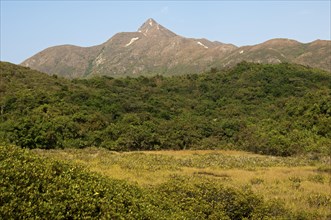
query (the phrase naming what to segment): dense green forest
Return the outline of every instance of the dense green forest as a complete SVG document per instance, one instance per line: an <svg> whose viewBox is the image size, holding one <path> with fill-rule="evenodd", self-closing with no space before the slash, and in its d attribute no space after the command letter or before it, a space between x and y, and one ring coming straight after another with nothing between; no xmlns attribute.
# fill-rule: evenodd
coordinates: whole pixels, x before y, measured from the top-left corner
<svg viewBox="0 0 331 220"><path fill-rule="evenodd" d="M83 148L93 146L119 151L138 150L181 149L234 149L266 154L286 156L305 153L329 154L331 143L331 76L329 72L293 64L256 64L243 62L231 69L219 70L212 68L210 72L170 77L156 76L152 77L120 78L98 77L90 79L67 80L1 61L0 68L0 141L4 144L12 144L26 148L42 148L46 149L67 148Z"/></svg>

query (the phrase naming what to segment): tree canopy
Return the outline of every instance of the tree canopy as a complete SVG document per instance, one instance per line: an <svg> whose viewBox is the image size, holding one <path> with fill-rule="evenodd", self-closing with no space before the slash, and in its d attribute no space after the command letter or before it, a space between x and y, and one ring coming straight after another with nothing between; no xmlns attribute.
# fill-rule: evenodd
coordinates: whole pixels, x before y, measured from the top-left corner
<svg viewBox="0 0 331 220"><path fill-rule="evenodd" d="M259 153L286 156L310 152L326 154L330 153L331 139L331 74L325 71L288 63L276 64L258 64L243 62L231 69L219 70L212 68L210 72L169 77L159 75L151 77L123 78L97 77L89 79L81 79L69 80L35 71L28 68L2 62L0 62L0 142L13 144L26 148L81 148L95 146L120 151L170 149L205 149L224 148L246 150Z"/></svg>

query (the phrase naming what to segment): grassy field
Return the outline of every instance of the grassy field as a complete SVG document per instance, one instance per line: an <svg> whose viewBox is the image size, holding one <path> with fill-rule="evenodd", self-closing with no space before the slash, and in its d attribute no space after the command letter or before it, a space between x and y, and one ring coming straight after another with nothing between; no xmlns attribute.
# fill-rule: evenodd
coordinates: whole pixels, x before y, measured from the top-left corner
<svg viewBox="0 0 331 220"><path fill-rule="evenodd" d="M264 156L245 152L233 151L213 151L209 150L197 151L147 151L118 153L96 148L89 148L80 150L73 149L59 150L34 150L34 152L44 157L59 159L86 166L90 171L99 173L105 176L117 179L125 180L132 183L136 183L143 187L150 187L157 186L166 182L173 177L194 178L192 179L210 180L221 183L226 186L250 190L267 200L278 200L284 203L287 208L295 212L299 212L303 210L310 213L318 219L331 219L331 194L330 157L284 157Z"/></svg>

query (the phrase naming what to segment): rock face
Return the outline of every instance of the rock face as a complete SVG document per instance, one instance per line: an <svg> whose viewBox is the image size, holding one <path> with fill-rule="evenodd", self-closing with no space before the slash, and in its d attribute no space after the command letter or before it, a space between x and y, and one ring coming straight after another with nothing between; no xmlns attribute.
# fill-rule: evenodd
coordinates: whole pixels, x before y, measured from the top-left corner
<svg viewBox="0 0 331 220"><path fill-rule="evenodd" d="M124 32L116 34L103 44L91 47L80 47L69 45L56 46L43 50L20 64L50 74L54 74L70 78L83 78L98 75L114 76L163 74L168 75L193 73L197 73L208 70L212 67L225 67L234 65L244 60L248 61L264 63L292 62L322 68L330 71L331 49L330 41L323 41L319 40L308 44L303 44L293 40L283 39L274 39L257 45L251 46L237 47L231 44L225 44L218 42L212 42L206 39L196 39L183 37L176 34L159 24L154 19L149 19L135 32Z"/></svg>

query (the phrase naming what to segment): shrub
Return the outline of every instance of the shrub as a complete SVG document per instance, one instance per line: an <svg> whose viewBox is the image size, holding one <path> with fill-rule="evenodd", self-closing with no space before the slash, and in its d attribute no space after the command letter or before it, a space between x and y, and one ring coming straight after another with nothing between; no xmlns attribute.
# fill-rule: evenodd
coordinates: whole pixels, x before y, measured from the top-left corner
<svg viewBox="0 0 331 220"><path fill-rule="evenodd" d="M18 219L25 218L34 219L38 218L47 219L71 219L94 218L118 218L135 219L141 216L148 216L154 210L149 210L148 206L144 200L143 191L139 188L121 181L107 179L88 172L81 167L54 160L44 160L35 156L28 151L19 149L15 147L0 147L0 219Z"/></svg>

